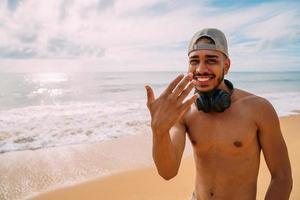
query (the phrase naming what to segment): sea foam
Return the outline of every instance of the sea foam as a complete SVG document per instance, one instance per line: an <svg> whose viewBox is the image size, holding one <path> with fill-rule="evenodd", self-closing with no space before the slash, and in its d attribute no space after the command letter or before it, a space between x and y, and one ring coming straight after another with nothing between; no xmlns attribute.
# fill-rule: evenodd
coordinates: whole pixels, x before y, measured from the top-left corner
<svg viewBox="0 0 300 200"><path fill-rule="evenodd" d="M107 140L119 137L123 135L138 134L145 132L149 129L149 115L144 101L123 103L118 102L100 103L76 103L61 105L36 106L12 109L4 111L0 111L0 152L4 152L17 150L32 149L55 146Z"/></svg>

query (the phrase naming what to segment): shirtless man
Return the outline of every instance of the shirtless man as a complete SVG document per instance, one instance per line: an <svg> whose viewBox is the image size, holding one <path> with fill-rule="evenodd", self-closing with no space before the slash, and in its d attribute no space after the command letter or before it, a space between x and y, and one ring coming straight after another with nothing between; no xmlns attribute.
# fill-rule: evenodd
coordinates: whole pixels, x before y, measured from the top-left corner
<svg viewBox="0 0 300 200"><path fill-rule="evenodd" d="M180 75L174 79L158 98L154 98L154 93L150 86L145 86L147 91L147 106L151 115L151 126L153 134L153 158L159 174L168 181L177 175L185 146L186 134L192 143L196 168L195 186L192 200L201 200L216 199L221 200L256 200L257 179L260 160L260 151L262 150L272 178L265 199L269 200L288 200L292 187L292 180L290 163L286 146L281 131L278 117L273 107L266 99L233 87L224 77L228 72L230 67L230 60L228 56L227 44L225 36L219 29L203 29L195 34L189 45L189 67L187 76ZM194 87L196 92L192 97L185 101L184 100ZM216 94L217 90L222 93ZM212 105L211 101L216 102Z"/></svg>

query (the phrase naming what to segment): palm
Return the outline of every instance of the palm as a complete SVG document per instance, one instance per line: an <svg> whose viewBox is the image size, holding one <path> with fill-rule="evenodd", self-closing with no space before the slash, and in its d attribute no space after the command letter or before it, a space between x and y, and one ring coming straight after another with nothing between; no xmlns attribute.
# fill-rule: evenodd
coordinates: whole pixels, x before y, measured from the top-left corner
<svg viewBox="0 0 300 200"><path fill-rule="evenodd" d="M147 106L150 112L151 116L151 124L152 128L157 128L161 130L169 130L183 114L187 111L190 106L195 100L197 97L197 95L192 96L191 98L184 102L184 100L191 91L193 87L193 83L189 81L192 79L192 75L190 74L187 76L180 75L173 80L159 97L155 99L153 91L150 86L146 86L147 94Z"/></svg>

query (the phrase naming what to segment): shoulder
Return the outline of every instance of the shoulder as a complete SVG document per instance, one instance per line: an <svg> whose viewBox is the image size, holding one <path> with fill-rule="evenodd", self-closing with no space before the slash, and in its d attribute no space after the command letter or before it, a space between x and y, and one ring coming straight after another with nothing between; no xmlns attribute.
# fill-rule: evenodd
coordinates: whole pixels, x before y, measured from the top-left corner
<svg viewBox="0 0 300 200"><path fill-rule="evenodd" d="M251 108L256 107L262 108L273 107L270 102L266 99L264 98L240 89L235 89L235 90L232 97L232 103L241 103L246 105L244 106L250 106Z"/></svg>
<svg viewBox="0 0 300 200"><path fill-rule="evenodd" d="M276 122L278 121L278 117L276 112L272 104L267 99L245 91L237 89L236 93L236 98L234 102L233 103L235 102L239 104L252 116L257 123L257 124L261 124L267 122Z"/></svg>

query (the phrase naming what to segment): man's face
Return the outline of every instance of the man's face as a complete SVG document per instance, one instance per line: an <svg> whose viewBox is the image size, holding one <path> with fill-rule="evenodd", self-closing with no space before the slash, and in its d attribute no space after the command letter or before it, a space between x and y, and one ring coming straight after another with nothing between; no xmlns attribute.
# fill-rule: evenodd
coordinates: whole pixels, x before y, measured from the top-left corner
<svg viewBox="0 0 300 200"><path fill-rule="evenodd" d="M189 53L189 68L188 72L193 74L193 80L196 89L200 92L207 92L212 90L220 84L224 76L228 72L230 65L230 60L224 55L221 52L212 50L197 50Z"/></svg>

